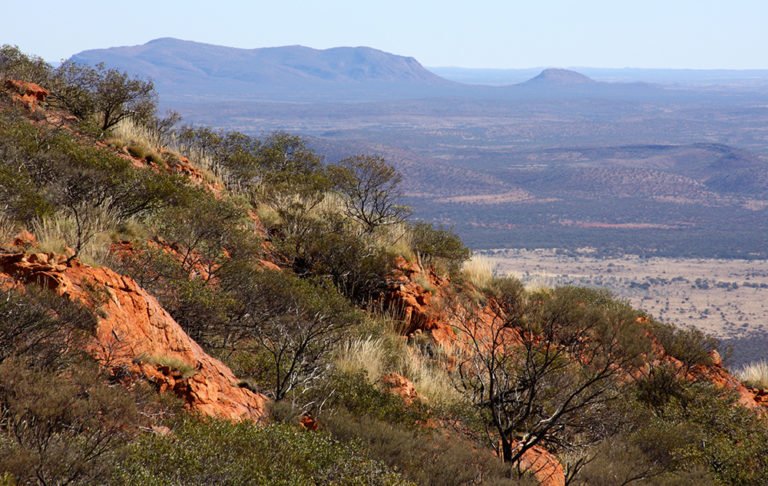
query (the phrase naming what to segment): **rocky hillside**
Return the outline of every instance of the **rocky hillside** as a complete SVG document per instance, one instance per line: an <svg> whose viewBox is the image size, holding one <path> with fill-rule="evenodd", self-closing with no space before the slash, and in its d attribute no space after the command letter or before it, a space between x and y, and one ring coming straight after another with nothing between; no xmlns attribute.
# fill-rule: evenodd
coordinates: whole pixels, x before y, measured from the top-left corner
<svg viewBox="0 0 768 486"><path fill-rule="evenodd" d="M3 48L0 65L4 88L0 100L0 372L0 478L12 484L349 484L361 481L370 484L616 484L642 480L652 484L759 484L767 480L768 429L762 406L765 384L753 381L749 389L724 368L715 341L699 332L663 324L602 292L582 288L526 289L515 279L495 277L470 260L471 253L452 231L408 219L409 209L399 203L401 177L383 158L366 155L350 156L328 166L298 138L281 132L258 140L240 133L182 126L174 118L159 118L140 81L122 77L129 99L118 99L118 111L103 112L102 91L77 83L80 68L103 88L120 73L71 65L55 71L11 48Z"/></svg>

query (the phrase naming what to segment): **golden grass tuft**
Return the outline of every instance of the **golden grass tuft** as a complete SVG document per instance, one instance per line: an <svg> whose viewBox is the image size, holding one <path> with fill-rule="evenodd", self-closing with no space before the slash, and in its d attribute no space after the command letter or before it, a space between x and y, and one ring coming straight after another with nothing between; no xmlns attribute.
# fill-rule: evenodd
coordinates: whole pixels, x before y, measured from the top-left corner
<svg viewBox="0 0 768 486"><path fill-rule="evenodd" d="M86 264L97 266L110 264L110 249L112 242L111 234L118 229L118 223L112 214L106 209L90 207L81 209L82 219L80 227L83 241L78 258ZM67 249L76 247L78 240L78 227L76 219L70 212L59 212L51 216L33 220L31 229L38 241L31 251L62 254L66 253Z"/></svg>
<svg viewBox="0 0 768 486"><path fill-rule="evenodd" d="M753 388L768 389L768 361L764 360L759 360L743 366L736 374L739 379L745 384Z"/></svg>
<svg viewBox="0 0 768 486"><path fill-rule="evenodd" d="M463 263L462 272L465 277L470 282L477 288L487 288L492 281L494 276L494 269L495 265L492 259L482 255L473 255L471 259Z"/></svg>
<svg viewBox="0 0 768 486"><path fill-rule="evenodd" d="M400 373L407 377L414 383L417 393L433 406L448 406L458 403L461 399L461 395L455 387L448 372L445 360L428 357L417 346L407 346L401 357ZM439 348L440 352L445 355L449 354L450 350Z"/></svg>
<svg viewBox="0 0 768 486"><path fill-rule="evenodd" d="M161 147L156 147L150 132L147 128L135 123L132 119L128 118L121 121L114 127L110 131L110 140L117 142L120 141L124 143L121 145L127 145L131 143L149 148L153 148L157 149Z"/></svg>
<svg viewBox="0 0 768 486"><path fill-rule="evenodd" d="M375 383L386 371L387 346L384 339L370 336L363 338L355 338L348 341L341 346L335 361L336 366L341 372L352 373L361 370L365 371L368 379L371 383Z"/></svg>

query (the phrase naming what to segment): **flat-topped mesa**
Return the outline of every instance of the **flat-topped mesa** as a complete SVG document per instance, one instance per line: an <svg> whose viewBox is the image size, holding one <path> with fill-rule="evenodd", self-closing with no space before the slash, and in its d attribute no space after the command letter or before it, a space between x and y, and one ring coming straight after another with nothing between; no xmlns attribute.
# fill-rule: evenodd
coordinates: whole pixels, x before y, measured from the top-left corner
<svg viewBox="0 0 768 486"><path fill-rule="evenodd" d="M265 417L267 398L240 386L233 372L220 361L210 356L184 332L180 325L166 312L156 299L139 286L132 278L120 275L110 269L90 267L75 260L66 265L67 256L41 253L0 253L0 283L20 285L43 284L60 295L97 310L98 322L94 337L86 350L105 367L116 374L140 376L155 384L160 391L172 391L184 400L188 408L206 415L235 420L246 419L260 421Z"/></svg>

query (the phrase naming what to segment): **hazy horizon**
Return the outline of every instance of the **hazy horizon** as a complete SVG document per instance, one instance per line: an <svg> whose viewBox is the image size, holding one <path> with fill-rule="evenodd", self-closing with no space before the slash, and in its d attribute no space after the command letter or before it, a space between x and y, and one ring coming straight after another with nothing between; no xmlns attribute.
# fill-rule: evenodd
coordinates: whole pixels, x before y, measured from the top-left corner
<svg viewBox="0 0 768 486"><path fill-rule="evenodd" d="M483 69L522 69L540 66L591 66L603 68L760 70L768 68L762 47L768 44L768 30L764 29L764 19L768 18L768 3L757 0L711 1L682 0L672 3L660 0L629 2L547 0L530 4L490 1L469 8L462 4L429 1L416 3L397 0L381 5L339 0L310 4L297 0L266 4L245 4L224 0L212 4L204 2L154 2L139 0L127 8L123 5L84 0L73 5L49 0L40 0L35 9L46 13L35 18L35 29L27 22L11 22L0 35L0 43L16 45L53 63L89 49L142 44L154 38L171 37L219 45L245 48L303 45L319 49L342 46L368 46L388 52L413 57L426 66ZM28 18L27 7L17 1L5 7L6 18Z"/></svg>

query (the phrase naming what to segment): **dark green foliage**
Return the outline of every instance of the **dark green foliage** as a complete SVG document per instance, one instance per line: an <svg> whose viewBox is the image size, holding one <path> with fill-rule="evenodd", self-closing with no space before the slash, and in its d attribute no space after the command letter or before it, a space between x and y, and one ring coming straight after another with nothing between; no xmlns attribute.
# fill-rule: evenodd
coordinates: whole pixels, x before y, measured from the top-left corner
<svg viewBox="0 0 768 486"><path fill-rule="evenodd" d="M47 85L52 73L52 68L42 58L35 56L28 56L21 52L16 46L8 45L2 45L0 48L0 82L4 79L14 79L36 83L44 86Z"/></svg>
<svg viewBox="0 0 768 486"><path fill-rule="evenodd" d="M642 314L629 306L626 302L618 301L607 291L575 287L560 287L550 292L545 291L529 295L529 305L526 317L526 327L547 340L562 346L575 347L581 362L600 367L610 360L617 360L626 370L642 364L644 356L651 350L651 343L637 320Z"/></svg>
<svg viewBox="0 0 768 486"><path fill-rule="evenodd" d="M667 354L680 360L688 368L697 365L711 365L712 361L711 352L717 349L718 341L714 338L705 334L701 331L692 327L688 328L680 328L676 326L653 321L651 325L653 335L660 343Z"/></svg>
<svg viewBox="0 0 768 486"><path fill-rule="evenodd" d="M265 174L278 174L285 173L289 174L310 173L317 172L321 165L321 158L314 152L306 147L306 143L298 136L283 132L275 132L267 137L258 147L256 154L257 162L261 172Z"/></svg>
<svg viewBox="0 0 768 486"><path fill-rule="evenodd" d="M495 303L499 306L510 323L519 323L523 317L526 308L527 298L525 288L521 281L513 277L501 277L499 278L494 278L489 286L488 292L493 298Z"/></svg>
<svg viewBox="0 0 768 486"><path fill-rule="evenodd" d="M30 358L42 366L48 366L58 362L64 352L94 330L96 321L92 314L81 306L63 299L52 292L31 287L23 294L10 290L0 290L0 363L9 358Z"/></svg>
<svg viewBox="0 0 768 486"><path fill-rule="evenodd" d="M395 224L404 221L410 213L410 208L399 204L399 200L401 196L400 185L402 178L400 174L380 156L364 155L358 155L341 160L337 165L332 167L332 177L335 189L343 198L347 216L361 224L365 232L370 234L379 226Z"/></svg>
<svg viewBox="0 0 768 486"><path fill-rule="evenodd" d="M664 406L654 410L651 415L640 410L636 418L632 433L625 438L642 452L646 461L658 472L706 471L723 484L765 484L768 479L768 424L765 419L752 411L736 405L734 396L709 384L696 384L682 383L680 397L669 398Z"/></svg>
<svg viewBox="0 0 768 486"><path fill-rule="evenodd" d="M247 217L246 209L231 199L218 199L208 192L201 189L191 189L185 193L185 199L159 213L154 226L159 238L170 243L179 254L182 269L189 274L198 273L203 280L210 280L229 260L250 259L258 255L260 242L256 236L252 223Z"/></svg>
<svg viewBox="0 0 768 486"><path fill-rule="evenodd" d="M445 228L436 228L430 224L421 222L412 225L412 241L413 249L424 264L444 264L447 270L452 273L457 273L462 263L470 257L470 251L455 233Z"/></svg>
<svg viewBox="0 0 768 486"><path fill-rule="evenodd" d="M458 363L460 386L485 418L490 433L499 440L505 462L517 463L525 452L536 444L548 444L555 447L576 447L584 441L599 441L608 433L602 418L609 410L609 404L621 394L620 374L633 370L642 364L644 355L650 350L650 342L636 322L637 313L626 304L613 300L609 293L577 288L561 288L529 295L522 318L518 307L522 299L518 286L513 282L506 282L508 297L501 292L502 303L506 299L513 312L509 316L500 308L490 322L478 322L472 313L457 314L457 330L468 338L473 350Z"/></svg>
<svg viewBox="0 0 768 486"><path fill-rule="evenodd" d="M242 485L248 484L271 485L317 484L371 484L394 485L409 484L384 465L366 458L357 446L338 443L325 433L311 433L289 425L260 426L245 422L234 424L226 421L186 419L167 436L146 434L132 446L128 458L117 467L114 484L199 485L221 484Z"/></svg>
<svg viewBox="0 0 768 486"><path fill-rule="evenodd" d="M406 478L422 485L442 486L476 484L503 484L507 485L538 484L531 478L520 478L488 451L450 431L408 427L371 417L342 411L324 418L323 425L340 441L361 443L371 457L383 462Z"/></svg>
<svg viewBox="0 0 768 486"><path fill-rule="evenodd" d="M663 458L653 455L651 450L643 449L643 443L630 437L621 436L608 439L592 451L590 460L577 475L573 484L588 486L611 486L631 484L650 484L662 486L687 486L691 485L706 486L719 484L706 468L695 464L675 464L669 457ZM659 442L650 445L657 450L670 446L669 437L663 437L659 434L655 437ZM684 435L677 438L684 439Z"/></svg>
<svg viewBox="0 0 768 486"><path fill-rule="evenodd" d="M673 403L664 413L664 423L649 424L648 431L661 430L672 428L682 432L675 434L680 442L678 447L667 447L668 453L680 458L681 462L691 462L705 466L721 481L726 484L768 484L768 424L764 417L759 416L752 411L736 405L734 396L709 384L692 385L691 398L685 404ZM658 453L665 453L662 448ZM687 436L687 440L679 439Z"/></svg>
<svg viewBox="0 0 768 486"><path fill-rule="evenodd" d="M53 81L53 89L56 101L80 119L86 119L92 115L98 116L101 131L107 131L125 119L132 119L139 123L147 122L154 118L157 102L153 83L130 77L127 73L114 69L108 69L102 64L92 67L67 61L56 69Z"/></svg>
<svg viewBox="0 0 768 486"><path fill-rule="evenodd" d="M157 297L163 306L192 338L204 345L208 345L218 341L218 337L226 325L228 314L232 300L215 286L210 285L207 273L205 278L195 273L207 269L207 263L202 266L185 265L180 255L174 255L155 243L148 244L139 242L134 245L134 249L130 254L122 255L116 266L119 271L131 276L144 288Z"/></svg>
<svg viewBox="0 0 768 486"><path fill-rule="evenodd" d="M108 474L122 447L132 434L132 425L139 420L133 399L121 390L107 386L95 363L71 364L61 371L29 360L9 359L0 364L0 406L4 412L0 424L0 470L9 471L22 484L47 484L88 483L103 481Z"/></svg>
<svg viewBox="0 0 768 486"><path fill-rule="evenodd" d="M386 274L392 267L392 255L387 254L384 249L372 245L349 230L343 219L330 215L321 221L312 220L300 242L294 238L286 238L275 241L276 245L282 250L284 255L292 255L293 269L298 275L310 275L323 278L330 278L339 290L355 303L366 304L380 292L386 280Z"/></svg>
<svg viewBox="0 0 768 486"><path fill-rule="evenodd" d="M637 381L636 385L636 392L638 400L659 412L663 411L664 407L668 404L670 400L676 400L683 403L687 400L686 385L680 371L670 364L663 364L656 366L650 366L648 372Z"/></svg>
<svg viewBox="0 0 768 486"><path fill-rule="evenodd" d="M54 208L59 208L74 211L80 206L101 207L113 214L119 220L150 213L164 204L174 201L184 183L180 178L134 169L129 162L109 152L79 140L64 130L49 130L31 125L28 121L6 115L0 115L0 195L6 195L7 211L20 221L26 223L31 217L44 215Z"/></svg>
<svg viewBox="0 0 768 486"><path fill-rule="evenodd" d="M128 153L132 156L136 158L143 159L147 156L148 150L144 146L137 144L129 145L127 148Z"/></svg>
<svg viewBox="0 0 768 486"><path fill-rule="evenodd" d="M94 329L95 319L89 312L55 294L29 286L23 295L7 290L0 294L0 347L2 354L0 367L0 471L8 471L20 484L45 484L90 483L104 480L124 443L129 439L139 418L134 398L120 388L108 386L96 363L84 356L80 350L88 333Z"/></svg>
<svg viewBox="0 0 768 486"><path fill-rule="evenodd" d="M241 267L232 269L222 277L222 286L234 299L233 311L230 315L225 340L221 347L253 349L269 357L271 379L266 384L268 393L277 400L281 400L295 388L308 389L327 371L332 348L340 341L343 332L361 321L361 316L334 287L323 282L306 280L282 272L262 271Z"/></svg>
<svg viewBox="0 0 768 486"><path fill-rule="evenodd" d="M402 398L369 383L364 371L353 373L333 372L312 394L316 403L323 403L332 410L342 410L357 416L362 416L395 424L399 424L407 428L413 428L426 421L431 415L430 409L420 402L416 402L410 406L406 406Z"/></svg>

